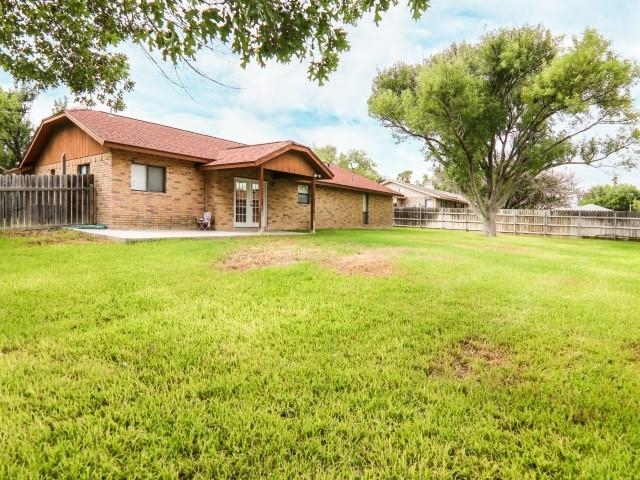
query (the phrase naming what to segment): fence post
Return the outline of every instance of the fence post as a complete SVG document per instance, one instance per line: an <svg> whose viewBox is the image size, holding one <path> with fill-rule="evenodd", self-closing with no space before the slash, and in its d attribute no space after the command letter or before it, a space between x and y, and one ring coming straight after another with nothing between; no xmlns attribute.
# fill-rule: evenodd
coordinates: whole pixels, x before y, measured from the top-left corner
<svg viewBox="0 0 640 480"><path fill-rule="evenodd" d="M548 220L547 213L548 215L548 210L544 210L543 223L543 235L546 236L547 236L548 231Z"/></svg>
<svg viewBox="0 0 640 480"><path fill-rule="evenodd" d="M441 229L444 229L444 209L442 208L440 209L441 223Z"/></svg>
<svg viewBox="0 0 640 480"><path fill-rule="evenodd" d="M617 240L617 211L614 211L614 240Z"/></svg>
<svg viewBox="0 0 640 480"><path fill-rule="evenodd" d="M513 217L513 234L516 235L517 225L517 210L514 210Z"/></svg>
<svg viewBox="0 0 640 480"><path fill-rule="evenodd" d="M581 215L581 211L578 211L578 237L582 238L582 228Z"/></svg>

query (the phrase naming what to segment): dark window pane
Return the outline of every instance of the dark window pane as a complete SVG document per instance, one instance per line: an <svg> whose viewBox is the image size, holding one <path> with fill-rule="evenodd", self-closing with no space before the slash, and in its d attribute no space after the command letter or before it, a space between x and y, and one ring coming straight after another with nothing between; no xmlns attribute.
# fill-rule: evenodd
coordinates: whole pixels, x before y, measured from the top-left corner
<svg viewBox="0 0 640 480"><path fill-rule="evenodd" d="M310 197L309 196L309 186L307 185L298 185L298 203L303 204L309 204Z"/></svg>
<svg viewBox="0 0 640 480"><path fill-rule="evenodd" d="M151 192L165 192L165 169L162 167L157 167L147 166L147 190Z"/></svg>

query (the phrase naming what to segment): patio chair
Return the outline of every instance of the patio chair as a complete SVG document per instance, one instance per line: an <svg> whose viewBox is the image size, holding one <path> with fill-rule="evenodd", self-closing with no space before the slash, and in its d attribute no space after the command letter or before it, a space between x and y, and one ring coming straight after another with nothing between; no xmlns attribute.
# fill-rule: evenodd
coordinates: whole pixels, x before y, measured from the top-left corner
<svg viewBox="0 0 640 480"><path fill-rule="evenodd" d="M196 219L196 221L198 225L200 230L212 230L212 226L213 222L212 217L212 213L209 211L205 211L202 217Z"/></svg>

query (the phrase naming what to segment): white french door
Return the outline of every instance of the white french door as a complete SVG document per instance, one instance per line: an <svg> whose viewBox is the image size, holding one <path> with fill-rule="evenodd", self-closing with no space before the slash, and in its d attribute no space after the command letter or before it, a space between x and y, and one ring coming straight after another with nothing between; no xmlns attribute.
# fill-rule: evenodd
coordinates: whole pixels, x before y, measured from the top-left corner
<svg viewBox="0 0 640 480"><path fill-rule="evenodd" d="M259 182L256 180L236 177L234 180L234 227L259 227ZM266 227L267 211L267 194L266 190L267 182L264 182L263 189L262 227Z"/></svg>

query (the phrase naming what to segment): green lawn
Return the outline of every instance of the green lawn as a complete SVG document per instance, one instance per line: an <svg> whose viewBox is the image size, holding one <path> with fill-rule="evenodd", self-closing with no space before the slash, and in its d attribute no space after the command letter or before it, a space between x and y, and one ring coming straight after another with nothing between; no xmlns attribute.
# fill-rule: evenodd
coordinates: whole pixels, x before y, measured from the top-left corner
<svg viewBox="0 0 640 480"><path fill-rule="evenodd" d="M640 475L640 243L503 236L491 240L474 233L408 230L376 232L332 231L301 237L174 241L126 244L83 241L72 233L40 234L25 238L0 235L0 478L476 478L632 478ZM284 257L300 261L279 266Z"/></svg>

